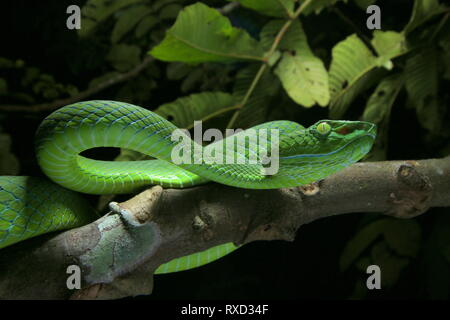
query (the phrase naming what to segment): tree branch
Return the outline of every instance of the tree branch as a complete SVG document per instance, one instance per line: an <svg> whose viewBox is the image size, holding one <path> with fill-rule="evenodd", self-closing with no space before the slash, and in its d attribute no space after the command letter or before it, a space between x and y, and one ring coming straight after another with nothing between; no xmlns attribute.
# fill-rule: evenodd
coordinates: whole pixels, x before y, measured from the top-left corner
<svg viewBox="0 0 450 320"><path fill-rule="evenodd" d="M61 233L31 239L2 250L0 258L0 298L107 299L152 293L152 274L159 265L175 258L228 242L243 244L253 241L278 239L292 241L299 227L318 219L341 214L361 212L377 212L399 218L412 218L426 212L429 208L450 206L450 157L442 159L364 163L358 163L317 183L304 187L275 190L245 190L211 183L206 185L188 189L163 189L157 186L147 190L125 202L111 205L112 212L89 225ZM67 267L74 264L80 266L82 273L82 289L71 291L66 288ZM193 225L199 220L204 221L201 229Z"/></svg>
<svg viewBox="0 0 450 320"><path fill-rule="evenodd" d="M51 102L33 105L0 105L0 111L9 112L27 112L34 113L46 111L51 111L61 107L62 106L74 103L82 100L99 92L103 90L119 83L124 82L133 78L140 74L154 59L153 57L147 56L142 62L133 69L125 73L120 74L105 81L94 87L81 92L78 95L67 98L61 99L56 100Z"/></svg>

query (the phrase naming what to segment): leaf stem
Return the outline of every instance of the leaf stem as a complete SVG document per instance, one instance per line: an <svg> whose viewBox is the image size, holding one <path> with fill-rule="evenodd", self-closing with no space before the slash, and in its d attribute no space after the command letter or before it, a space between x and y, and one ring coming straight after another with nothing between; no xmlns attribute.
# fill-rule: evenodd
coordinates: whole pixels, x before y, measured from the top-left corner
<svg viewBox="0 0 450 320"><path fill-rule="evenodd" d="M229 107L221 109L201 119L201 121L206 121L208 120L216 117L227 112L241 108L240 107L240 103ZM194 124L189 125L191 126L189 126L185 128L189 130L192 129L194 126Z"/></svg>
<svg viewBox="0 0 450 320"><path fill-rule="evenodd" d="M231 13L234 10L240 6L240 3L236 2L232 2L230 3L225 5L217 10L223 15L227 15Z"/></svg>
<svg viewBox="0 0 450 320"><path fill-rule="evenodd" d="M336 15L353 29L369 47L371 46L371 42L369 38L365 35L357 25L342 12L339 8L333 6L332 11L337 14Z"/></svg>
<svg viewBox="0 0 450 320"><path fill-rule="evenodd" d="M245 106L260 80L264 73L267 68L267 64L263 63L265 64L262 64L255 77L250 87L247 91L246 94L243 99L238 105L237 111L234 113L230 121L227 126L227 128L232 128L232 127L237 119L243 106Z"/></svg>
<svg viewBox="0 0 450 320"><path fill-rule="evenodd" d="M447 12L441 20L430 38L430 42L434 41L434 40L441 30L443 26L444 26L448 19L450 14L450 10L449 12Z"/></svg>
<svg viewBox="0 0 450 320"><path fill-rule="evenodd" d="M278 33L266 57L270 57L277 49L281 41L292 24L306 8L312 1L313 0L306 0L294 13L290 18L283 26Z"/></svg>
<svg viewBox="0 0 450 320"><path fill-rule="evenodd" d="M284 10L286 14L289 18L290 19L292 18L292 14L291 12L284 4L281 0L275 0L278 2L279 6L281 6Z"/></svg>

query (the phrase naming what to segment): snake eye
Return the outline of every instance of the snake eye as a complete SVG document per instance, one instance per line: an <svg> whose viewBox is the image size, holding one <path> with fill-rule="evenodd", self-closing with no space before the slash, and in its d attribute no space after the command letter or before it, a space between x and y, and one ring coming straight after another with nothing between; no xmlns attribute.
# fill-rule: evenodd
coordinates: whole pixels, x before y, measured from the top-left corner
<svg viewBox="0 0 450 320"><path fill-rule="evenodd" d="M317 125L317 130L320 134L325 135L329 134L331 130L331 126L327 123L326 122L322 122Z"/></svg>

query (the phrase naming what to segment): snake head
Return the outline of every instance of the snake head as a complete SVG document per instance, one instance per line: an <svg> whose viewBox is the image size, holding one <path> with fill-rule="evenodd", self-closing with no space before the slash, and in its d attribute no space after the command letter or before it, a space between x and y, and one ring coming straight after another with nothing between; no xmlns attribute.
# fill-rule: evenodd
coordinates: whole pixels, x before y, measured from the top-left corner
<svg viewBox="0 0 450 320"><path fill-rule="evenodd" d="M355 161L357 161L370 151L375 140L377 128L375 124L369 122L357 121L329 120L322 120L311 126L307 130L313 143L310 152L316 154L337 154L342 152L346 152L348 157L354 158ZM352 149L351 155L347 152Z"/></svg>
<svg viewBox="0 0 450 320"><path fill-rule="evenodd" d="M328 167L332 172L331 167L344 167L361 159L369 152L372 147L376 137L376 125L372 123L359 121L323 120L316 123L305 130L290 138L296 141L291 148L286 148L287 153L281 154L280 162L291 165L306 165L313 170L318 170L318 168Z"/></svg>

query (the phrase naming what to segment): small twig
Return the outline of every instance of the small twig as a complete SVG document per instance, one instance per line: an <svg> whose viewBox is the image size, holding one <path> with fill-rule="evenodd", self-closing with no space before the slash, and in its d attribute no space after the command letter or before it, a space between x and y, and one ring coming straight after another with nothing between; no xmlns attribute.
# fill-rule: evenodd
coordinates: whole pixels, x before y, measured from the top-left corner
<svg viewBox="0 0 450 320"><path fill-rule="evenodd" d="M232 128L239 115L242 108L242 107L246 105L251 95L252 94L264 73L267 68L267 64L264 63L260 68L253 81L251 85L243 99L242 102L237 105L236 111L233 115L227 126L227 128Z"/></svg>
<svg viewBox="0 0 450 320"><path fill-rule="evenodd" d="M283 8L287 16L291 19L293 18L293 15L292 14L281 0L277 0L277 1L280 7L281 6Z"/></svg>
<svg viewBox="0 0 450 320"><path fill-rule="evenodd" d="M430 42L432 42L439 33L447 21L450 15L450 11L448 11L441 20L430 38Z"/></svg>
<svg viewBox="0 0 450 320"><path fill-rule="evenodd" d="M116 84L126 81L135 77L141 73L154 59L153 57L147 56L142 62L133 69L126 73L121 74L111 78L104 82L94 87L81 92L78 95L67 98L61 99L56 100L51 102L34 105L0 105L0 111L11 112L26 112L35 113L45 111L49 111L54 110L62 106L74 103L82 100Z"/></svg>
<svg viewBox="0 0 450 320"><path fill-rule="evenodd" d="M369 38L364 34L354 22L350 19L339 9L333 6L332 11L336 13L336 15L353 29L355 30L355 31L369 47L371 46L371 42Z"/></svg>
<svg viewBox="0 0 450 320"><path fill-rule="evenodd" d="M234 10L240 6L241 5L237 2L232 2L226 5L221 8L217 9L221 14L226 15L230 13Z"/></svg>
<svg viewBox="0 0 450 320"><path fill-rule="evenodd" d="M229 107L224 108L210 114L210 115L203 117L205 118L200 119L205 122L206 121L221 115L225 113L229 112L233 110L236 110L240 108L240 103ZM191 130L194 126L193 122L192 124L186 127L186 129Z"/></svg>

